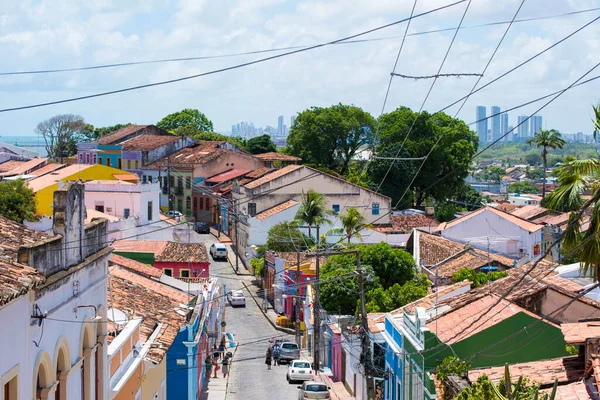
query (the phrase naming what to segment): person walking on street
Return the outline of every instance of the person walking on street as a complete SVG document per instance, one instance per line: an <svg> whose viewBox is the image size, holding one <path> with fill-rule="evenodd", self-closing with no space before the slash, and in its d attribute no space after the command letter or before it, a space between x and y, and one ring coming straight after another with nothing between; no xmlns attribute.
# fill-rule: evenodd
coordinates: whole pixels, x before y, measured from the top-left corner
<svg viewBox="0 0 600 400"><path fill-rule="evenodd" d="M271 370L272 356L272 351L270 347L269 347L266 352L266 357L265 362L268 367L268 370Z"/></svg>
<svg viewBox="0 0 600 400"><path fill-rule="evenodd" d="M273 354L272 352L273 358L273 364L276 366L280 365L279 361L280 357L280 349L279 345L276 344L273 348Z"/></svg>
<svg viewBox="0 0 600 400"><path fill-rule="evenodd" d="M217 378L217 373L220 368L219 364L217 360L213 360L214 372L213 378Z"/></svg>
<svg viewBox="0 0 600 400"><path fill-rule="evenodd" d="M215 343L213 346L213 357L216 361L217 360L220 358L220 354L221 354Z"/></svg>
<svg viewBox="0 0 600 400"><path fill-rule="evenodd" d="M225 356L222 361L222 369L223 377L226 378L229 373L230 360L228 356Z"/></svg>
<svg viewBox="0 0 600 400"><path fill-rule="evenodd" d="M212 365L213 365L212 361L209 356L207 356L204 362L205 368L205 375L209 378L210 378L212 369Z"/></svg>

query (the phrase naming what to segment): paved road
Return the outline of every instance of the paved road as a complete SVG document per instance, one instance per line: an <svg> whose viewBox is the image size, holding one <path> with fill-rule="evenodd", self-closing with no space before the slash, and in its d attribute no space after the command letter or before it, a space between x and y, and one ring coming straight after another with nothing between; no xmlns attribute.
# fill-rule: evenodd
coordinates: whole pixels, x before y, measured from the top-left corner
<svg viewBox="0 0 600 400"><path fill-rule="evenodd" d="M228 388L227 400L278 400L297 399L297 384L288 384L286 380L287 365L282 365L268 370L264 362L264 357L269 338L282 337L294 341L293 335L285 335L281 332L274 329L267 321L252 298L247 293L247 306L243 308L233 308L226 303L225 317L227 325L226 330L235 334L238 345L234 356ZM238 289L243 289L242 280L248 283L252 281L253 277L236 276L228 262L218 262L211 260L211 275L216 277L227 286L227 291ZM214 241L214 236L207 239L207 247Z"/></svg>

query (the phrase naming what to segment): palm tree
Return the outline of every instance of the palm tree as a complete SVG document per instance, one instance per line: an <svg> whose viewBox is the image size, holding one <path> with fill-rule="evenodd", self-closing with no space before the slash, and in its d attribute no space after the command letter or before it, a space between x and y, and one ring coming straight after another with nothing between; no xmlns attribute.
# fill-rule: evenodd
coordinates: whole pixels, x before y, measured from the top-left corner
<svg viewBox="0 0 600 400"><path fill-rule="evenodd" d="M349 245L353 236L357 237L361 241L364 239L360 233L361 230L372 227L372 225L368 223L366 217L362 214L355 208L350 207L345 214L340 215L340 220L342 224L342 228L338 227L330 230L331 233L335 233L342 234L347 240Z"/></svg>
<svg viewBox="0 0 600 400"><path fill-rule="evenodd" d="M310 237L312 237L311 232L311 227L332 222L326 217L333 212L327 209L327 201L324 195L319 193L312 189L309 189L306 193L302 190L302 202L295 217L295 221L298 223L303 223L309 226L308 231Z"/></svg>
<svg viewBox="0 0 600 400"><path fill-rule="evenodd" d="M543 177L542 198L544 198L546 193L546 180L547 158L547 152L548 148L557 149L562 149L566 143L561 137L560 133L554 129L546 130L540 129L540 133L535 133L534 137L528 140L527 143L531 145L535 145L539 148L542 147L543 171Z"/></svg>

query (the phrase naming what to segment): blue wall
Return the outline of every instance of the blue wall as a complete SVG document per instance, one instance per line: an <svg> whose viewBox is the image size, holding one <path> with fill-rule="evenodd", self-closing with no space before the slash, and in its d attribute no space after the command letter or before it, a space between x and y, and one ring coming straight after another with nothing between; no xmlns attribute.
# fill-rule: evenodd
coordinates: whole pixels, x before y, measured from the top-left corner
<svg viewBox="0 0 600 400"><path fill-rule="evenodd" d="M198 398L198 382L200 378L199 374L202 369L198 370L198 343L190 347L186 346L184 342L190 343L194 341L199 325L199 318L197 317L192 325L186 325L185 329L180 331L167 353L167 362L166 366L167 370L167 398L195 400ZM177 360L185 360L185 365L177 365Z"/></svg>
<svg viewBox="0 0 600 400"><path fill-rule="evenodd" d="M121 153L121 145L114 146L104 145L105 146L99 145L98 148L98 157L99 163L103 165L107 165L106 162L107 159L110 159L110 166L114 168L119 168L118 161L122 156ZM117 153L111 154L102 153L102 151L117 151Z"/></svg>
<svg viewBox="0 0 600 400"><path fill-rule="evenodd" d="M385 321L385 332L389 341L386 341L386 355L385 359L386 363L386 368L388 371L388 375L385 381L384 392L384 398L387 400L401 400L396 397L396 385L397 379L402 379L403 358L395 351L402 348L403 339L402 335L397 328L393 324L386 316Z"/></svg>

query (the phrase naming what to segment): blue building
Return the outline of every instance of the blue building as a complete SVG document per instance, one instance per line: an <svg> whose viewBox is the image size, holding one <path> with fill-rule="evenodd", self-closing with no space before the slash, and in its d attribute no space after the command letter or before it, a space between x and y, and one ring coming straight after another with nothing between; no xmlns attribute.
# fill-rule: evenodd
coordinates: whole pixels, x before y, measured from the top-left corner
<svg viewBox="0 0 600 400"><path fill-rule="evenodd" d="M496 106L492 106L491 109L491 116L492 120L491 127L491 140L494 141L499 140L501 136L501 111L500 107Z"/></svg>
<svg viewBox="0 0 600 400"><path fill-rule="evenodd" d="M517 138L519 142L525 142L530 136L529 123L528 116L522 115L523 116L518 116Z"/></svg>
<svg viewBox="0 0 600 400"><path fill-rule="evenodd" d="M488 143L488 122L486 118L486 106L476 106L476 131L479 139L479 143Z"/></svg>

